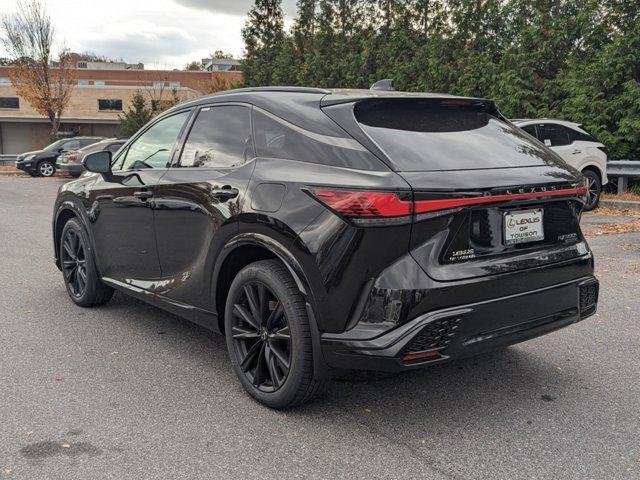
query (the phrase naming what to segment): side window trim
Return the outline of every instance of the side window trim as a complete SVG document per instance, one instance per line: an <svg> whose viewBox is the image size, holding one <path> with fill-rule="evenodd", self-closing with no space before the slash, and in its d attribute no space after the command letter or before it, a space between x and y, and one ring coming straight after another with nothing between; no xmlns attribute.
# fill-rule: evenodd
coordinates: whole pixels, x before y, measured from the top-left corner
<svg viewBox="0 0 640 480"><path fill-rule="evenodd" d="M177 149L182 139L186 126L190 124L194 116L193 114L195 109L192 107L183 109L173 112L169 115L161 115L148 124L144 128L140 130L123 144L119 155L112 160L112 168L119 162L124 162L129 151L131 145L137 141L139 137L140 137L159 122L176 115L186 112L190 112L189 116L183 125L171 152L169 161L165 167L157 169L158 170L168 169L173 163L173 159ZM138 171L141 169L136 170L127 170L127 172ZM120 168L114 171L122 171Z"/></svg>
<svg viewBox="0 0 640 480"><path fill-rule="evenodd" d="M181 168L181 158L188 138L194 125L199 113L204 109L209 108L229 106L241 106L249 109L251 144L253 148L253 156L249 161L255 159L257 155L253 122L253 115L254 105L242 102L214 102L200 105L195 108L187 122L179 140L179 147L175 149L169 168ZM231 167L189 167L189 170L232 170L241 167L242 165Z"/></svg>

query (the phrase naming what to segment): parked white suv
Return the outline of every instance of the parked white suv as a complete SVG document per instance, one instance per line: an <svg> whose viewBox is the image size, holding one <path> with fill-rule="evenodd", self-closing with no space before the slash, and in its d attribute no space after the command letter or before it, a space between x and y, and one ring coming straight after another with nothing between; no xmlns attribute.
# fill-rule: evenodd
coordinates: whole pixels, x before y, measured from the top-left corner
<svg viewBox="0 0 640 480"><path fill-rule="evenodd" d="M591 210L597 207L603 185L608 182L606 170L607 155L604 145L596 140L578 124L567 121L547 119L520 119L511 121L516 125L552 149L567 163L582 172L589 181L589 197L585 210Z"/></svg>

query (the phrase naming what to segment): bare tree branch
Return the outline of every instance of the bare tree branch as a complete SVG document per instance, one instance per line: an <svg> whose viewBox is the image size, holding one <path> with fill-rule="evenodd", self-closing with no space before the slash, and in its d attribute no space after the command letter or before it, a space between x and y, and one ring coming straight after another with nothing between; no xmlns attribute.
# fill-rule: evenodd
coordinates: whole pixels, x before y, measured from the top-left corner
<svg viewBox="0 0 640 480"><path fill-rule="evenodd" d="M50 120L52 137L57 137L61 117L67 105L76 82L74 67L74 59L64 48L59 55L57 65L53 67L52 52L54 37L54 28L46 7L46 3L40 0L17 0L17 13L2 15L1 24L4 34L1 40L3 45L13 60L9 76L18 94L25 99L42 115Z"/></svg>

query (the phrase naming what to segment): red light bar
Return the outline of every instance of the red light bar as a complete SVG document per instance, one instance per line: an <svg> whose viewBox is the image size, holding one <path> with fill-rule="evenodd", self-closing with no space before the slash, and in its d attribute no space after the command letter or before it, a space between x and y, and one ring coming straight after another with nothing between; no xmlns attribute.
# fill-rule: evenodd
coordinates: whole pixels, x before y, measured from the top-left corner
<svg viewBox="0 0 640 480"><path fill-rule="evenodd" d="M318 200L342 216L352 219L358 223L372 225L393 222L410 222L412 214L423 214L450 210L470 206L539 198L580 196L584 199L587 193L586 184L579 187L534 192L467 197L447 197L413 201L401 198L399 193L391 192L350 190L319 187L314 187L309 190Z"/></svg>
<svg viewBox="0 0 640 480"><path fill-rule="evenodd" d="M424 200L419 200L414 202L415 213L417 214L477 205L517 200L563 196L585 196L587 192L586 186L580 187L548 191L510 194L494 195L475 197L447 198Z"/></svg>
<svg viewBox="0 0 640 480"><path fill-rule="evenodd" d="M432 351L425 351L413 353L408 354L403 356L402 360L405 362L409 362L421 360L425 360L434 359L440 356L439 351L430 350Z"/></svg>
<svg viewBox="0 0 640 480"><path fill-rule="evenodd" d="M313 188L312 191L317 198L332 209L346 217L353 218L385 218L409 216L412 212L412 202L409 200L403 200L399 198L398 194L391 192L361 191L356 191L336 189L318 188Z"/></svg>

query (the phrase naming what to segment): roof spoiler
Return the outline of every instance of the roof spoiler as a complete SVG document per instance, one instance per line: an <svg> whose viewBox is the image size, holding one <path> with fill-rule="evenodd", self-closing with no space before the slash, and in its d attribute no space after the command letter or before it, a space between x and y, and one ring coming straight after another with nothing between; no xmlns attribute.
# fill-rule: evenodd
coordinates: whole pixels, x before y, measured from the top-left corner
<svg viewBox="0 0 640 480"><path fill-rule="evenodd" d="M374 83L370 88L371 91L395 91L393 79L383 79Z"/></svg>

